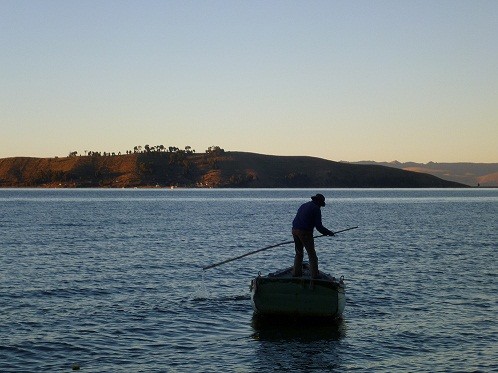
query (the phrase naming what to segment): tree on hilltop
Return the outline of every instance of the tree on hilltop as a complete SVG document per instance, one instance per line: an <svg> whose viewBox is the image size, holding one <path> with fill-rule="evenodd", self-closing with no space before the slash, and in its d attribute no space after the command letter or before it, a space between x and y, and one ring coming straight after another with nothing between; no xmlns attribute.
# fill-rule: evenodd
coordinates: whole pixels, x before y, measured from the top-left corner
<svg viewBox="0 0 498 373"><path fill-rule="evenodd" d="M210 146L206 151L207 154L215 155L214 156L223 154L226 151L218 146Z"/></svg>

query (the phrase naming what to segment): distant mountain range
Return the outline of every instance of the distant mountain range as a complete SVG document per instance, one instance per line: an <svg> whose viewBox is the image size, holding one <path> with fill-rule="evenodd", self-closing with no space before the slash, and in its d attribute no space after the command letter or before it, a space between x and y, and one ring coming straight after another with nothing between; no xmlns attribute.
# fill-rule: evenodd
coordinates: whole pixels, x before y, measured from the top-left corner
<svg viewBox="0 0 498 373"><path fill-rule="evenodd" d="M410 171L425 173L433 175L443 179L465 184L470 186L493 187L498 187L498 163L440 163L430 162L425 164L410 162L402 163L397 161L389 162L360 161L353 164L372 165L380 165Z"/></svg>
<svg viewBox="0 0 498 373"><path fill-rule="evenodd" d="M222 148L214 151L199 154L182 151L150 151L121 155L103 155L98 154L57 158L38 158L20 157L0 159L0 187L196 187L299 188L416 188L467 187L466 183L445 180L430 174L400 169L399 165L365 164L354 164L302 156L277 156L243 152L225 152Z"/></svg>

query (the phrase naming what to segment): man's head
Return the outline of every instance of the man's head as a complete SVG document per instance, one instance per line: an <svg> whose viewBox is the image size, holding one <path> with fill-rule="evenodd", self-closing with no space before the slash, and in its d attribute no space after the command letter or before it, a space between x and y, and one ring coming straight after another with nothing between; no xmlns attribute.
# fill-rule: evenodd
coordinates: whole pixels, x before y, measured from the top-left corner
<svg viewBox="0 0 498 373"><path fill-rule="evenodd" d="M316 195L311 197L312 200L320 206L322 207L326 205L325 201L325 197L321 194L316 194Z"/></svg>

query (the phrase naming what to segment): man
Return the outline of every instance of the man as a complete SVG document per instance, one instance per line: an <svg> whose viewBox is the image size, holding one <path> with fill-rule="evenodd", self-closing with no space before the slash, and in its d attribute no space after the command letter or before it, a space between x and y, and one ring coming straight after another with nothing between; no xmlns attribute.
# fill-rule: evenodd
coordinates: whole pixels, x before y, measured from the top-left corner
<svg viewBox="0 0 498 373"><path fill-rule="evenodd" d="M302 276L303 247L306 249L309 260L312 279L318 278L319 274L318 267L318 260L315 249L313 234L314 227L324 235L332 236L335 234L322 225L321 207L325 206L325 197L321 194L317 194L311 197L312 201L302 204L299 208L292 224L292 233L295 245L295 256L293 272L293 277L298 277Z"/></svg>

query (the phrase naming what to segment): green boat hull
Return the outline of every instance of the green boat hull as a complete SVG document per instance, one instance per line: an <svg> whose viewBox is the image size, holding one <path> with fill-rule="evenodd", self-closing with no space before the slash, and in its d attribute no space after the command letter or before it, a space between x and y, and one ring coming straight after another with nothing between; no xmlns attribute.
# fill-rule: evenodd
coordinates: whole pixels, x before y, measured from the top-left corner
<svg viewBox="0 0 498 373"><path fill-rule="evenodd" d="M321 278L311 281L309 276L297 277L290 276L290 269L286 270L265 276L259 276L252 280L251 287L251 297L254 309L257 314L266 315L282 315L304 317L340 317L344 311L345 305L345 286L342 280L338 281L334 278L327 275L321 274Z"/></svg>

